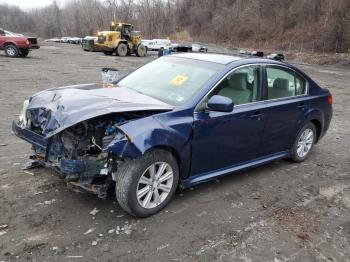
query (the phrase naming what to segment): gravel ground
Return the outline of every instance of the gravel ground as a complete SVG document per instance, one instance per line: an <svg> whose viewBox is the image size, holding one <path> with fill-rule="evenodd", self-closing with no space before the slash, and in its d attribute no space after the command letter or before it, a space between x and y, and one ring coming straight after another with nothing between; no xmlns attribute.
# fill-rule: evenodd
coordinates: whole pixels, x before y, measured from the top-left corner
<svg viewBox="0 0 350 262"><path fill-rule="evenodd" d="M30 153L30 145L10 133L11 120L17 118L24 99L36 92L51 87L72 84L95 82L100 80L100 67L116 67L124 74L157 57L153 54L145 58L106 56L100 53L83 52L79 46L70 46L63 44L47 44L34 51L25 59L10 59L0 54L0 261L197 261L350 261L350 91L350 69L344 67L304 65L299 66L321 85L329 87L334 96L334 115L329 132L315 148L308 160L300 164L281 161L262 167L237 174L186 190L178 190L176 196L166 209L157 215L146 219L136 219L126 214L118 205L112 195L106 200L98 199L95 195L74 191L50 170L42 169L33 170L33 174L24 173L20 168Z"/></svg>

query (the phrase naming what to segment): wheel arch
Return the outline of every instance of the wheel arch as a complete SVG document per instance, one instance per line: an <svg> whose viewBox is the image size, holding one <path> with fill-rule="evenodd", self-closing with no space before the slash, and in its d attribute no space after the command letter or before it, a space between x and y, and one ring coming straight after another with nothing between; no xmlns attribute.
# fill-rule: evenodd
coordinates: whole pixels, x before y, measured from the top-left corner
<svg viewBox="0 0 350 262"><path fill-rule="evenodd" d="M316 142L315 140L316 144L319 140L322 130L322 125L320 121L321 120L314 118L316 119L311 119L310 121L313 125L314 123L314 125L316 129Z"/></svg>
<svg viewBox="0 0 350 262"><path fill-rule="evenodd" d="M154 146L149 148L143 153L145 154L150 151L159 149L167 151L173 155L177 162L179 167L180 167L181 163L181 160L180 155L175 148L169 145L156 145Z"/></svg>
<svg viewBox="0 0 350 262"><path fill-rule="evenodd" d="M14 46L18 49L18 46L13 42L8 41L3 44L3 48L4 48L9 45L13 45Z"/></svg>
<svg viewBox="0 0 350 262"><path fill-rule="evenodd" d="M317 109L313 109L313 110L308 111L304 118L303 122L302 120L298 128L298 132L296 133L299 133L301 129L306 125L304 124L310 123L314 124L317 133L316 134L316 139L315 143L317 143L319 140L323 131L325 118L324 115L321 110Z"/></svg>

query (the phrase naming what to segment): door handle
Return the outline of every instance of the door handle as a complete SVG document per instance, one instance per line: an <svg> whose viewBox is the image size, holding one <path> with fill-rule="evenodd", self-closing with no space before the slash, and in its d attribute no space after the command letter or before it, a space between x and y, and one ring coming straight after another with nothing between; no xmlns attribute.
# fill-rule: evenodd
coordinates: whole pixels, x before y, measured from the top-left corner
<svg viewBox="0 0 350 262"><path fill-rule="evenodd" d="M303 111L306 109L307 109L307 104L306 104L303 103L299 105L298 108Z"/></svg>
<svg viewBox="0 0 350 262"><path fill-rule="evenodd" d="M249 116L249 118L253 119L254 120L261 120L263 117L265 115L259 112L258 112L256 113L255 113Z"/></svg>

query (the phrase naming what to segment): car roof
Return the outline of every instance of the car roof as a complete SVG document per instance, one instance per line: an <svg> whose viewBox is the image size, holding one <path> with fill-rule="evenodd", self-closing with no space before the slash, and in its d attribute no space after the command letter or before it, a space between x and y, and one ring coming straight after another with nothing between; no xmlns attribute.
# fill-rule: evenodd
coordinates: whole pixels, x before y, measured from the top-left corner
<svg viewBox="0 0 350 262"><path fill-rule="evenodd" d="M197 60L227 65L234 62L239 62L240 64L249 63L264 63L280 65L285 65L290 66L290 65L283 61L281 61L259 57L252 56L246 55L228 55L224 54L206 53L176 53L178 54L173 54L170 56L175 57L184 58Z"/></svg>
<svg viewBox="0 0 350 262"><path fill-rule="evenodd" d="M172 56L175 57L192 59L204 61L209 62L217 63L221 64L226 65L232 62L244 59L244 57L230 55L216 54L211 54L205 53L207 54L201 53L179 53L177 54L170 55Z"/></svg>

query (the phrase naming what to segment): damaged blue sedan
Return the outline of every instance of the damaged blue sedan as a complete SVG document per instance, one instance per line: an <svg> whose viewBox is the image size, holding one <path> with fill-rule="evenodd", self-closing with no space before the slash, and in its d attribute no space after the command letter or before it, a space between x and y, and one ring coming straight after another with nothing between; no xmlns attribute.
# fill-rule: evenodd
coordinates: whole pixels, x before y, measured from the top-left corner
<svg viewBox="0 0 350 262"><path fill-rule="evenodd" d="M145 217L156 213L169 203L178 186L185 188L241 170L285 158L300 162L308 157L314 144L327 132L332 116L332 96L328 90L320 87L305 74L293 66L283 62L266 59L210 54L187 53L163 57L149 63L117 81L113 85L89 84L53 88L38 93L25 101L18 121L14 121L12 128L14 133L31 144L33 150L32 163L55 169L68 183L86 189L105 199L108 189L114 186L117 200L122 208L134 216Z"/></svg>

